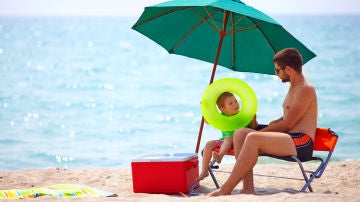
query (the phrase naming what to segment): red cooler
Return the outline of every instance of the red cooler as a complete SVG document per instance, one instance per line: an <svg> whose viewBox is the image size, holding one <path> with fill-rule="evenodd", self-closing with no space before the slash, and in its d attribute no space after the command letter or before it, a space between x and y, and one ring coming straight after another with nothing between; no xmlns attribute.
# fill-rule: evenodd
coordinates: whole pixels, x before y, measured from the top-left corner
<svg viewBox="0 0 360 202"><path fill-rule="evenodd" d="M155 193L172 194L187 193L192 185L199 176L198 158L196 153L175 153L173 154L160 154L148 155L132 160L131 165L132 171L133 191L136 193Z"/></svg>

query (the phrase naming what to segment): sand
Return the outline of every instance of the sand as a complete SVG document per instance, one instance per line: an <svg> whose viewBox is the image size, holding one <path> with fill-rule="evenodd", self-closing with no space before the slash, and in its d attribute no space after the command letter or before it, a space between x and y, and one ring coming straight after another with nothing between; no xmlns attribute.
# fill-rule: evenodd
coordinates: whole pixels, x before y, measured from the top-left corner
<svg viewBox="0 0 360 202"><path fill-rule="evenodd" d="M22 199L22 201L70 201L147 201L152 202L157 201L205 201L209 202L230 201L315 201L360 201L360 161L342 161L340 162L330 162L323 176L319 179L315 179L312 184L314 191L313 193L299 193L298 191L304 183L299 169L297 165L293 163L263 164L257 164L254 169L255 176L254 179L257 195L240 195L236 193L241 189L241 183L238 185L230 196L212 197L205 196L206 192L207 193L216 189L210 177L202 181L199 190L203 195L198 196L155 194L133 193L131 170L130 168L107 168L85 169L74 169L64 170L55 168L13 171L0 171L0 189L27 189L35 187L45 187L50 185L62 183L71 184L80 184L92 187L119 195L114 197L67 199L63 199L56 197L43 196L35 199ZM220 183L224 181L227 177L229 173L219 172L215 172ZM225 165L220 168L224 171L231 171L232 165ZM315 163L306 163L305 166L309 168L313 168ZM287 178L298 178L296 179L289 179Z"/></svg>

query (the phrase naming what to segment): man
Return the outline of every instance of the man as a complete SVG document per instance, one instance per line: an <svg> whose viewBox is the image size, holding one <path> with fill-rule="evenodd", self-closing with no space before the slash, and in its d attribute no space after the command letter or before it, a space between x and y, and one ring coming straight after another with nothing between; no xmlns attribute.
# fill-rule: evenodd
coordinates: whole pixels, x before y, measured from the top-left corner
<svg viewBox="0 0 360 202"><path fill-rule="evenodd" d="M300 53L296 49L290 48L279 51L273 58L276 75L284 82L290 82L289 90L283 104L283 117L270 122L268 126L258 131L248 128L242 128L235 131L233 139L233 143L236 162L231 174L221 188L209 194L211 196L229 195L238 183L243 180L243 190L239 193L255 194L253 179L253 169L260 154L266 154L280 156L296 155L301 160L306 160L312 157L313 145L317 123L317 98L315 90L312 84L308 82L302 73L302 58Z"/></svg>

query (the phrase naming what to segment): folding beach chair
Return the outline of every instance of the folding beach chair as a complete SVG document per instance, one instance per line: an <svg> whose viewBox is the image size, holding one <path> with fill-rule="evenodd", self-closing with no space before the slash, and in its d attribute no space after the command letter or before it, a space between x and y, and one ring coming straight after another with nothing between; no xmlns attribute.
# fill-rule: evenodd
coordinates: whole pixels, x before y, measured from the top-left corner
<svg viewBox="0 0 360 202"><path fill-rule="evenodd" d="M301 161L295 156L284 156L284 157L269 155L260 155L262 156L266 156L287 161L297 162L299 166L306 184L301 188L300 192L305 192L306 188L311 192L313 192L311 185L310 185L314 178L320 178L325 170L335 148L338 138L337 134L329 128L317 128L315 137L314 146L313 150L325 154L325 157L321 157L313 156L309 161L316 161L320 163L316 169L312 171L305 170ZM214 166L216 160L212 159L209 166L209 172L213 180L216 187L219 188L219 185L212 169L218 169L218 166ZM234 155L233 150L230 150L226 155ZM219 152L219 148L215 148L214 151Z"/></svg>

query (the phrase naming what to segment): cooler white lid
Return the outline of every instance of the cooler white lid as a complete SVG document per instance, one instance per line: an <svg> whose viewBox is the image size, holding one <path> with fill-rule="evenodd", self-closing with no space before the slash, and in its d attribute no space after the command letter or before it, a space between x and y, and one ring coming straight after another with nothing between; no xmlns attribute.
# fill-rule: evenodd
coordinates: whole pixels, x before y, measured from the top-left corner
<svg viewBox="0 0 360 202"><path fill-rule="evenodd" d="M132 160L132 162L179 162L186 161L192 158L197 157L197 153L167 153L163 154L152 154L143 156Z"/></svg>

